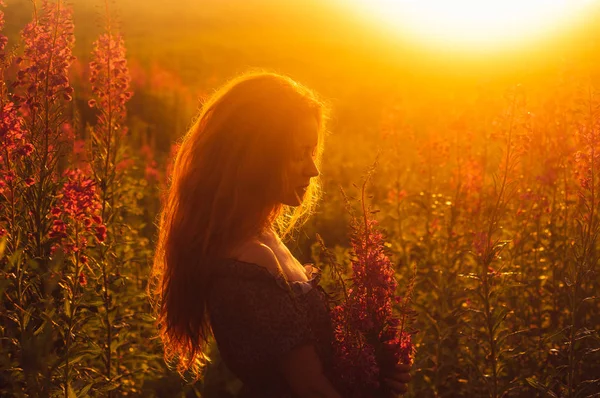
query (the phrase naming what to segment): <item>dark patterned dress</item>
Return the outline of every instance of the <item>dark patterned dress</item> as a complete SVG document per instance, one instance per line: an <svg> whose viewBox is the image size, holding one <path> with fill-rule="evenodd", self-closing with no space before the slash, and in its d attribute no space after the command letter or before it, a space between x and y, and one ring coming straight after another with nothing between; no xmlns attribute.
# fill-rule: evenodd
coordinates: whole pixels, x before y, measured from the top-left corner
<svg viewBox="0 0 600 398"><path fill-rule="evenodd" d="M320 276L318 272L306 282L297 281L287 282L283 275L274 276L265 268L255 264L233 259L228 259L218 263L214 270L208 301L208 310L212 328L217 345L224 363L244 384L240 397L283 398L294 397L277 364L278 359L294 348L310 342L314 345L323 365L325 375L331 379L332 343L333 336L327 295L319 285Z"/></svg>

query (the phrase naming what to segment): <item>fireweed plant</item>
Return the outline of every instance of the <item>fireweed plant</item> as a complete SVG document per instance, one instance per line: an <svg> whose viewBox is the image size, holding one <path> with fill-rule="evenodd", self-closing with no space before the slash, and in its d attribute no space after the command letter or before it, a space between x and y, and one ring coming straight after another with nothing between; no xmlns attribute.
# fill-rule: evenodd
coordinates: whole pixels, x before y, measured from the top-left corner
<svg viewBox="0 0 600 398"><path fill-rule="evenodd" d="M147 372L156 371L163 367L159 354L160 348L153 339L154 331L145 290L147 279L142 268L150 257L149 240L140 235L150 217L141 206L142 200L151 193L143 160L144 154L132 155L129 130L125 124L127 116L126 104L132 96L130 89L131 76L129 72L123 38L115 30L107 1L105 30L95 42L89 67L92 97L88 102L89 107L95 111L97 116L96 123L88 128L91 153L89 154L91 175L97 185L100 205L98 214L101 221L96 230L97 245L94 256L90 258L90 278L95 285L98 300L94 304L94 318L90 323L90 328L97 331L97 340L92 343L98 360L102 363L102 369L96 381L109 397L136 394L140 394Z"/></svg>
<svg viewBox="0 0 600 398"><path fill-rule="evenodd" d="M132 95L128 90L130 78L128 72L123 43L120 37L113 37L109 18L106 30L95 42L90 65L90 82L92 86L93 98L89 100L89 106L98 110L97 124L92 128L92 168L95 179L100 185L100 194L101 200L100 219L111 227L110 235L105 227L100 233L99 238L103 244L99 249L96 266L98 282L102 287L103 316L100 320L104 338L102 358L105 366L104 375L109 382L119 375L120 369L115 366L115 352L114 347L117 340L115 324L115 318L121 317L115 301L117 282L120 278L119 264L121 260L117 254L118 239L114 239L120 213L120 190L117 182L120 178L117 166L123 155L121 141L127 130L123 125L126 115L125 103Z"/></svg>
<svg viewBox="0 0 600 398"><path fill-rule="evenodd" d="M52 343L65 344L64 326L53 318L57 315L54 298L62 302L64 297L60 282L69 276L66 270L59 275L51 258L51 251L58 237L53 235L52 209L58 205L58 193L62 187L63 171L59 162L65 155L65 143L68 138L63 135L61 127L67 117L65 110L72 99L73 90L69 83L68 68L73 59L72 50L74 39L71 12L61 3L43 2L40 9L35 9L33 21L26 25L22 33L23 52L15 60L16 78L2 90L2 151L1 174L4 187L1 199L2 219L7 227L5 235L6 243L2 264L6 281L2 303L2 315L9 325L3 334L4 351L8 353L3 369L8 369L2 378L8 385L32 395L48 395L58 384L67 385L59 368L64 364L62 355L57 352ZM3 62L2 69L9 65ZM5 69L1 75L7 76Z"/></svg>
<svg viewBox="0 0 600 398"><path fill-rule="evenodd" d="M149 239L139 235L149 217L140 206L140 201L153 190L144 178L144 166L135 154L128 154L125 104L131 96L123 39L111 30L110 23L95 43L89 73L93 96L88 103L96 111L97 121L80 137L75 136L81 128L70 104L75 95L69 76L69 68L73 60L74 29L71 9L62 1L43 1L40 7L34 2L33 20L23 28L21 50L7 51L7 38L0 34L0 74L3 78L0 95L0 344L3 354L0 360L0 396L116 396L141 395L146 373L152 372L159 379L165 371L158 345L151 341L154 329L145 292L146 279L142 267L150 259ZM77 154L73 152L73 140L84 143ZM3 25L3 14L0 9L0 29Z"/></svg>
<svg viewBox="0 0 600 398"><path fill-rule="evenodd" d="M322 238L318 237L325 262L330 268L330 273L336 287L332 296L341 298L340 303L331 308L331 315L334 334L334 367L342 386L344 396L360 398L384 396L385 392L381 385L383 376L380 370L398 363L410 364L413 360L414 350L411 340L412 331L410 326L413 316L410 305L413 282L409 285L404 298L397 295L397 283L395 279L395 267L388 255L385 240L373 215L377 211L372 211L365 198L368 181L373 171L373 167L365 179L360 194L361 217L357 217L351 209L350 199L346 198L347 208L351 214L350 233L350 241L352 249L351 272L346 278L343 274L343 267L337 264L335 257L324 245ZM399 311L394 313L395 305Z"/></svg>

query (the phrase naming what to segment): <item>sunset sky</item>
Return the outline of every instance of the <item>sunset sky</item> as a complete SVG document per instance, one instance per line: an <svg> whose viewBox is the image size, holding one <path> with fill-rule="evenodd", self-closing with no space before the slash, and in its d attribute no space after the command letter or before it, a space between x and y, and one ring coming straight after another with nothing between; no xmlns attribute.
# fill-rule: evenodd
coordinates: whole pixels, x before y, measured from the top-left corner
<svg viewBox="0 0 600 398"><path fill-rule="evenodd" d="M193 82L195 75L210 68L232 74L250 67L266 67L290 73L307 72L327 78L380 80L383 85L391 79L429 80L435 78L451 82L478 79L519 79L540 76L567 67L595 64L599 59L600 9L598 0L535 0L474 2L470 0L443 1L383 0L206 0L200 1L182 0L168 4L157 0L138 1L126 0L115 4L122 31L126 37L129 54L144 61L158 62L178 71L185 81ZM94 0L74 0L77 48L84 53L99 30L99 14L103 9L103 2ZM30 16L30 2L25 0L9 0L7 11L7 32L21 26Z"/></svg>

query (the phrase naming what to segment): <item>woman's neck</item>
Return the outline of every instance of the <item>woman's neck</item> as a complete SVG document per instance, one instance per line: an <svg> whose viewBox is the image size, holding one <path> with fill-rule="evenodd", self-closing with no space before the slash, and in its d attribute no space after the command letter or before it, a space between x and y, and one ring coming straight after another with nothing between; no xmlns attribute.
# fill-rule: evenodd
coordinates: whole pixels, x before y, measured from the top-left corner
<svg viewBox="0 0 600 398"><path fill-rule="evenodd" d="M272 226L271 226L264 229L260 232L259 231L258 238L260 239L264 239L271 240L280 241L280 239L278 235Z"/></svg>

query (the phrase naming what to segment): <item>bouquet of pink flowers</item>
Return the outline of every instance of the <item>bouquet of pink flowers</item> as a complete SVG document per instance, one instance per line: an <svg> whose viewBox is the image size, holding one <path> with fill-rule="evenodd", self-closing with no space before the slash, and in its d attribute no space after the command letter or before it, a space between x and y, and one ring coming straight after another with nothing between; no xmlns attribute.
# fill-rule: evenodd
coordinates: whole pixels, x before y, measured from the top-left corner
<svg viewBox="0 0 600 398"><path fill-rule="evenodd" d="M377 229L378 223L372 216L373 212L366 208L364 200L365 185L362 187L362 204L363 214L362 221L353 215L351 222L351 234L350 238L354 256L351 262L351 277L347 286L332 255L328 256L334 278L343 292L343 300L330 311L334 332L334 368L344 389L343 396L353 398L371 398L385 395L381 372L399 363L412 364L414 350L411 340L412 332L408 331L408 324L414 315L410 307L410 298L414 284L413 277L403 298L396 295L397 283L394 276L395 268L386 252L385 241L381 232ZM393 312L393 304L398 304L400 309L397 315Z"/></svg>

